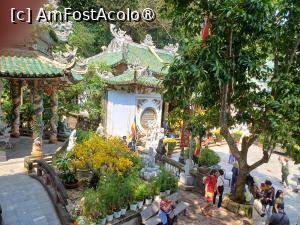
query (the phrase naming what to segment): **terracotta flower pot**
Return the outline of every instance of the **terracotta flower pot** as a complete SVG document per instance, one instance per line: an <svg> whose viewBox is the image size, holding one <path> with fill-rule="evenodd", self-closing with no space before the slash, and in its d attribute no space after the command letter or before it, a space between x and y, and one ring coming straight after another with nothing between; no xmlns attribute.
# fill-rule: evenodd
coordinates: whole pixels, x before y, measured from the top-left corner
<svg viewBox="0 0 300 225"><path fill-rule="evenodd" d="M76 182L72 184L70 184L64 183L65 188L68 189L74 189L79 187L80 183L77 179L77 182Z"/></svg>

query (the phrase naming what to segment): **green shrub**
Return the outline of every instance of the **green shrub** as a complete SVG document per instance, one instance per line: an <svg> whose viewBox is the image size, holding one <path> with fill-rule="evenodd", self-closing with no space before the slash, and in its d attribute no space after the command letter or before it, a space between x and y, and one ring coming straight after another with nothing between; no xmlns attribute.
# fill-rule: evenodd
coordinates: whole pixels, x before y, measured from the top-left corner
<svg viewBox="0 0 300 225"><path fill-rule="evenodd" d="M94 132L84 130L82 129L78 129L76 130L76 134L77 140L76 138L76 143L79 144L86 140L90 138L93 133Z"/></svg>
<svg viewBox="0 0 300 225"><path fill-rule="evenodd" d="M209 167L218 164L220 162L220 158L213 150L206 148L205 148L201 150L200 155L198 161L200 166L205 166Z"/></svg>
<svg viewBox="0 0 300 225"><path fill-rule="evenodd" d="M167 190L170 190L174 192L178 189L178 181L177 177L176 177L169 171L164 167L161 167L161 170L159 175L158 178L160 185L160 191L163 192Z"/></svg>

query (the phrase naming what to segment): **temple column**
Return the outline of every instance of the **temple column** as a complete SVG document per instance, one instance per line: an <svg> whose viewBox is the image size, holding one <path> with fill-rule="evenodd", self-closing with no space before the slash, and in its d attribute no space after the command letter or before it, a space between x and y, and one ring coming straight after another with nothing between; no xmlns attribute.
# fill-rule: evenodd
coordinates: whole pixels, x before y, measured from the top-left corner
<svg viewBox="0 0 300 225"><path fill-rule="evenodd" d="M57 113L58 105L58 98L57 94L56 89L53 89L51 94L50 97L51 112L50 127L50 132L49 143L57 143L57 133L58 117Z"/></svg>
<svg viewBox="0 0 300 225"><path fill-rule="evenodd" d="M42 150L43 130L44 126L43 119L43 110L44 112L43 103L43 94L41 90L40 83L40 81L36 80L35 80L33 84L32 90L33 96L33 134L32 139L33 137L33 143L31 155L35 157L41 157L43 153Z"/></svg>
<svg viewBox="0 0 300 225"><path fill-rule="evenodd" d="M11 80L10 83L10 89L13 106L12 111L12 118L11 127L12 125L11 133L11 137L19 137L20 135L20 129L19 131L20 123L20 115L21 97L21 82L17 80Z"/></svg>

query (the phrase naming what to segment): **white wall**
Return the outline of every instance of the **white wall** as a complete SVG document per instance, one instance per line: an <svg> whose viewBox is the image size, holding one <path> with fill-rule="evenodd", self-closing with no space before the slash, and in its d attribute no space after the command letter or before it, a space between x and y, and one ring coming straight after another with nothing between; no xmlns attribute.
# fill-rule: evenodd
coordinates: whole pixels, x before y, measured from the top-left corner
<svg viewBox="0 0 300 225"><path fill-rule="evenodd" d="M158 115L157 119L157 123L159 126L161 122L162 110L162 100L160 94L146 94L128 93L120 91L108 90L107 99L106 127L106 132L108 135L119 136L128 136L130 133L132 124L135 116L137 121L137 126L142 130L140 124L140 117L144 109L149 107L154 109ZM137 107L138 102L143 99L146 99L145 103L141 104ZM160 101L160 104L155 104L152 100L156 100Z"/></svg>
<svg viewBox="0 0 300 225"><path fill-rule="evenodd" d="M106 132L108 135L119 136L128 136L130 129L131 125L133 122L135 114L135 94L115 91L108 91L107 102L107 123Z"/></svg>

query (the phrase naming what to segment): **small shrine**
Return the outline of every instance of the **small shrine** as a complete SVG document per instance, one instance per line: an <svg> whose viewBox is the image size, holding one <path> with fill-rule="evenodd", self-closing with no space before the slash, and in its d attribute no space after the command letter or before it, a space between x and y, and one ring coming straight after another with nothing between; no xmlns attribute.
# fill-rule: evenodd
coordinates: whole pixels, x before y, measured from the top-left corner
<svg viewBox="0 0 300 225"><path fill-rule="evenodd" d="M97 70L97 65L104 64L110 66L112 72L98 70L97 73L107 85L106 93L104 101L104 118L103 125L106 134L116 136L128 136L134 122L140 134L146 134L150 123L160 127L164 118L166 118L168 110L168 103L164 103L160 92L162 88L161 81L168 72L168 66L173 60L178 49L178 45L169 45L161 49L157 49L154 44L150 35L147 35L142 43L135 43L129 35L124 31L115 27L112 23L109 27L114 38L107 47L102 47L103 52L88 59L88 64L94 64Z"/></svg>
<svg viewBox="0 0 300 225"><path fill-rule="evenodd" d="M23 43L18 44L15 48L4 49L0 49L0 79L5 79L9 80L11 97L13 105L12 111L11 130L11 136L16 138L20 136L20 109L22 101L22 91L26 88L30 90L31 94L30 100L33 105L33 122L32 126L33 138L32 156L42 156L43 129L44 131L43 113L44 109L43 104L43 97L47 96L50 99L51 109L50 132L49 143L56 143L58 131L57 127L58 123L58 117L57 112L58 102L57 91L68 86L80 81L85 71L84 65L77 62L76 53L76 49L68 48L69 51L65 53L60 52L56 54L52 52L53 42L49 30L38 27L29 37L25 37ZM3 134L3 129L8 129L8 125L4 125L2 119L0 128ZM62 32L61 26L57 33L66 36L67 32ZM1 121L2 115L0 116Z"/></svg>

